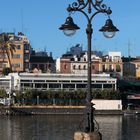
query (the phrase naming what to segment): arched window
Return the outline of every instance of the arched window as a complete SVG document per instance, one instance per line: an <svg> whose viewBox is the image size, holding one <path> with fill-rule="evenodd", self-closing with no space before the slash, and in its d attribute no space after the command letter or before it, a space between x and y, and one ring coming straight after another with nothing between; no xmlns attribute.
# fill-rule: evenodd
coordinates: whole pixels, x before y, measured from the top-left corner
<svg viewBox="0 0 140 140"><path fill-rule="evenodd" d="M79 65L78 67L79 71L81 69L81 65Z"/></svg>
<svg viewBox="0 0 140 140"><path fill-rule="evenodd" d="M95 68L95 66L93 64L92 67L93 71Z"/></svg>
<svg viewBox="0 0 140 140"><path fill-rule="evenodd" d="M76 65L73 65L73 69L75 70L76 69Z"/></svg>
<svg viewBox="0 0 140 140"><path fill-rule="evenodd" d="M83 69L86 70L86 65L85 66L84 64Z"/></svg>
<svg viewBox="0 0 140 140"><path fill-rule="evenodd" d="M67 65L65 63L64 68L65 69L67 69Z"/></svg>

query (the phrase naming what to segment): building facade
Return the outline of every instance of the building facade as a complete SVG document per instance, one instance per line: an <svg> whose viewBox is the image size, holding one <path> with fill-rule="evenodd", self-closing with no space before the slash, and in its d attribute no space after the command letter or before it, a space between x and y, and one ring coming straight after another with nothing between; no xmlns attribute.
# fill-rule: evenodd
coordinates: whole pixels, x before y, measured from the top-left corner
<svg viewBox="0 0 140 140"><path fill-rule="evenodd" d="M55 73L56 71L55 61L52 56L52 53L50 53L49 57L47 53L48 52L35 52L31 54L30 59L30 71L32 72L36 69L44 73Z"/></svg>
<svg viewBox="0 0 140 140"><path fill-rule="evenodd" d="M104 72L110 74L111 76L115 76L115 77L119 76L123 76L123 64L121 56L121 52L109 52L109 54L105 56L103 56L100 62L100 72Z"/></svg>
<svg viewBox="0 0 140 140"><path fill-rule="evenodd" d="M83 74L61 74L35 73L12 73L7 76L0 77L0 87L1 89L5 89L10 91L15 90L20 90L23 92L26 90L30 89L47 90L75 90L82 89L86 91L87 89L87 75ZM92 77L91 88L96 89L109 89L116 90L117 88L117 79L115 78L110 77L110 75L106 74L93 74Z"/></svg>
<svg viewBox="0 0 140 140"><path fill-rule="evenodd" d="M8 67L10 66L9 63L10 60L11 63L11 67L11 68L13 72L19 72L28 71L29 69L29 63L31 48L30 43L26 36L22 33L21 32L17 34L19 35L15 35L15 33L5 33L7 34L14 45L15 47L15 51L14 49L13 54L10 54L9 52L9 60L8 59L7 55L5 52L3 55L1 51L0 55L0 72L2 72L3 68Z"/></svg>
<svg viewBox="0 0 140 140"><path fill-rule="evenodd" d="M57 72L61 73L78 74L85 74L87 73L88 65L88 59L87 61L88 55L86 51L82 51L82 49L78 49L78 46L75 46L75 50L73 46L71 51L65 54L62 55L62 57L58 58L56 62L56 66ZM96 53L92 52L91 55L91 73L94 74L106 73L111 75L112 76L119 77L123 76L123 65L121 57L121 52L109 52L109 54L105 56L101 55L98 55L97 51Z"/></svg>
<svg viewBox="0 0 140 140"><path fill-rule="evenodd" d="M74 47L74 46L70 48L70 51L65 54L61 55L63 56L59 58L56 60L56 71L59 73L76 74L87 74L88 65L86 64L88 64L88 60L87 60L88 58L87 51L83 51L81 46L79 44ZM92 63L91 66L91 70L92 74L98 74L99 72L99 64L101 60L101 58L92 52L91 55L91 59Z"/></svg>
<svg viewBox="0 0 140 140"><path fill-rule="evenodd" d="M128 57L124 57L122 58L123 60L124 74L123 72L124 77L139 78L140 78L140 57L134 57L136 58Z"/></svg>

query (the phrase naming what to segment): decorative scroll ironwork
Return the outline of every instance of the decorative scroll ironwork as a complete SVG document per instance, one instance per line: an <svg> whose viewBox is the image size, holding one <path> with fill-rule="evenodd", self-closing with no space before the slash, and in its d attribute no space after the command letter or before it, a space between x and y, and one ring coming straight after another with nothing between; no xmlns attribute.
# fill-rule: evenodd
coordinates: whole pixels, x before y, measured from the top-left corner
<svg viewBox="0 0 140 140"><path fill-rule="evenodd" d="M83 0L77 0L77 2L73 2L72 4L68 6L67 10L69 13L78 11L83 13L89 20L91 16L92 19L96 14L101 13L105 13L109 15L112 13L111 9L101 2L103 2L103 0L93 0L95 1L91 0L85 0L87 1ZM89 15L92 14L92 11L94 7L95 13L94 11L93 15ZM84 9L87 8L88 10L88 12L85 12Z"/></svg>

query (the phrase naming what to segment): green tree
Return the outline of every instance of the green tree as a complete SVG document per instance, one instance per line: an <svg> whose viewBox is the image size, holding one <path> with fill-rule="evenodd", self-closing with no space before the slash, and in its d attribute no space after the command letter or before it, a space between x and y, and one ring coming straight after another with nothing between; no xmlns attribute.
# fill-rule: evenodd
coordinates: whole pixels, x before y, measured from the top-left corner
<svg viewBox="0 0 140 140"><path fill-rule="evenodd" d="M116 72L121 72L121 68L119 64L117 64L116 67Z"/></svg>
<svg viewBox="0 0 140 140"><path fill-rule="evenodd" d="M3 75L7 75L12 72L11 68L5 67L4 69L3 67L2 73Z"/></svg>
<svg viewBox="0 0 140 140"><path fill-rule="evenodd" d="M0 89L0 98L4 98L7 97L6 91L4 89Z"/></svg>

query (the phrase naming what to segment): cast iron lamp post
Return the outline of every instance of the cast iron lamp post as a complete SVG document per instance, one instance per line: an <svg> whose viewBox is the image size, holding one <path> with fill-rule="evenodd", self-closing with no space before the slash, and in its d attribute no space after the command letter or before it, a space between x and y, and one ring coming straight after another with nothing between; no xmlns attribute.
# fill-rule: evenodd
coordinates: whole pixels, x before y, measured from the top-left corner
<svg viewBox="0 0 140 140"><path fill-rule="evenodd" d="M92 98L91 97L91 63L92 65L91 58L91 48L93 28L92 27L92 23L91 23L93 19L97 14L102 13L107 14L109 18L107 19L105 24L99 31L103 32L104 36L108 38L110 38L114 37L115 33L119 30L114 26L112 21L109 16L112 12L111 9L101 2L103 2L103 0L77 0L77 2L73 2L72 4L68 6L67 11L69 12L69 16L66 19L65 23L61 25L60 30L63 30L64 34L68 36L71 36L75 34L76 30L80 29L73 21L72 17L70 15L74 12L79 12L83 14L86 18L88 23L87 24L86 32L87 36L88 50L87 49L88 57L88 74L87 93L87 110L88 118L87 116L88 127L86 128L88 132L93 132L94 130L94 123L93 118L94 120L94 114L93 105L91 102ZM87 7L87 12L85 12L85 10ZM92 12L94 9L94 13Z"/></svg>

